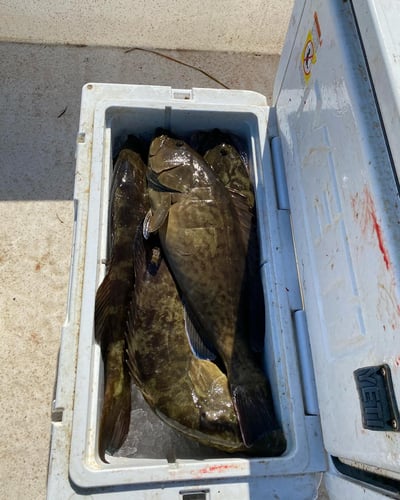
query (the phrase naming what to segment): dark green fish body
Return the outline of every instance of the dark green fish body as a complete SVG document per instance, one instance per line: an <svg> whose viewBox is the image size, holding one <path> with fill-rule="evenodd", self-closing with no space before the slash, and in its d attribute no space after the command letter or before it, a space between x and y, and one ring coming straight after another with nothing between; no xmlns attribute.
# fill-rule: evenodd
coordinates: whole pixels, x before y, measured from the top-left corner
<svg viewBox="0 0 400 500"><path fill-rule="evenodd" d="M250 340L253 350L261 352L263 348L263 341L265 325L264 302L260 270L260 261L254 193L247 167L242 157L233 145L224 142L215 146L205 153L204 158L230 193L238 215L245 247L247 251L246 286L245 298L246 296L247 322L250 328Z"/></svg>
<svg viewBox="0 0 400 500"><path fill-rule="evenodd" d="M246 202L251 210L254 206L254 194L247 169L239 153L233 146L228 143L221 143L206 152L204 158L211 167L217 176L227 188L230 192L239 194L245 198Z"/></svg>
<svg viewBox="0 0 400 500"><path fill-rule="evenodd" d="M234 134L222 131L216 128L211 130L201 130L191 135L190 142L191 147L203 156L210 150L222 144L227 144L235 148L240 156L243 163L248 170L248 156L247 151L241 138Z"/></svg>
<svg viewBox="0 0 400 500"><path fill-rule="evenodd" d="M110 193L110 201L109 224L110 252L106 274L96 293L95 312L95 337L101 348L104 365L104 398L100 423L99 438L99 455L104 461L105 451L113 452L121 446L129 430L131 403L130 378L125 359L125 332L127 317L127 312L133 285L133 242L135 233L148 209L148 201L146 195L146 167L138 154L128 149L124 149L120 153L115 165Z"/></svg>
<svg viewBox="0 0 400 500"><path fill-rule="evenodd" d="M135 287L128 321L127 342L128 363L133 379L151 408L169 425L203 444L230 452L245 450L229 390L226 377L214 363L196 358L193 354L187 341L185 329L183 306L174 281L160 250L159 243L154 244L149 240L144 242L139 236L135 246Z"/></svg>
<svg viewBox="0 0 400 500"><path fill-rule="evenodd" d="M171 205L161 225L162 217L157 216L158 223L154 228L150 217L147 226L150 233L159 227L160 238L169 264L180 289L189 313L200 327L207 346L213 346L224 364L236 413L238 417L243 440L250 447L256 440L269 433L276 438L277 425L271 395L265 376L255 361L248 342L242 305L246 268L246 250L236 210L228 191L203 158L183 142L162 136L155 139L150 146L149 161L150 173L148 177L153 187L171 196ZM165 205L159 204L157 208L165 212ZM284 450L284 439L282 435L280 447Z"/></svg>

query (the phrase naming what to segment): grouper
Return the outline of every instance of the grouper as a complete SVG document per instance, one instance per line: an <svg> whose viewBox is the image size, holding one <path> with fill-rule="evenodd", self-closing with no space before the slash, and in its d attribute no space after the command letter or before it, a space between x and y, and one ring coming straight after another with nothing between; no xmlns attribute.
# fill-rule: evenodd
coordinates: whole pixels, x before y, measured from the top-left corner
<svg viewBox="0 0 400 500"><path fill-rule="evenodd" d="M213 362L196 358L191 350L186 336L183 305L176 285L163 255L158 239L155 235L146 241L140 232L135 240L135 262L134 266L135 284L128 316L127 341L127 355L128 364L133 380L152 409L165 423L189 437L205 445L214 447L227 452L236 452L245 450L229 390L226 376Z"/></svg>
<svg viewBox="0 0 400 500"><path fill-rule="evenodd" d="M260 270L260 256L257 229L257 221L254 190L249 175L249 165L244 162L243 155L230 142L221 142L205 152L203 156L206 161L211 167L213 171L229 191L238 216L246 252L246 269L245 276L246 290L245 295L247 299L244 304L247 315L247 323L249 327L249 338L252 349L257 352L262 352L264 343L265 320L264 307L264 300ZM215 132L202 133L210 144ZM220 132L217 137L221 136Z"/></svg>
<svg viewBox="0 0 400 500"><path fill-rule="evenodd" d="M228 143L223 142L210 149L204 154L204 158L211 167L217 176L232 194L236 194L244 198L250 210L254 208L255 202L254 197L254 193L246 166L242 158L236 148Z"/></svg>
<svg viewBox="0 0 400 500"><path fill-rule="evenodd" d="M276 419L269 385L264 373L257 363L251 350L242 306L245 294L246 248L238 219L238 213L226 188L203 158L183 141L171 138L164 134L154 139L150 147L147 179L152 189L160 191L146 217L144 227L145 237L158 230L164 253L181 292L188 317L204 340L204 344L220 358L227 376L231 395L238 420L243 441L249 448L259 439L270 435L272 440L278 441L282 452L285 447L285 440Z"/></svg>
<svg viewBox="0 0 400 500"><path fill-rule="evenodd" d="M129 149L123 149L120 153L114 167L109 200L109 255L107 262L106 274L96 293L95 306L95 338L100 345L104 364L104 399L102 407L99 431L99 456L105 462L105 451L112 453L121 446L129 430L131 403L131 381L126 362L126 341L125 334L128 310L134 283L133 262L133 246L134 236L148 209L148 201L146 189L146 167L139 154Z"/></svg>

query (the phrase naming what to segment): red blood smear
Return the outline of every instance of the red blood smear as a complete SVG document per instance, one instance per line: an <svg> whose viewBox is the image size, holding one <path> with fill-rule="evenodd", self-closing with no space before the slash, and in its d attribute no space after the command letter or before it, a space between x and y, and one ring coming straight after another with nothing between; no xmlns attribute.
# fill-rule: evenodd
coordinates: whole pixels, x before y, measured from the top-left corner
<svg viewBox="0 0 400 500"><path fill-rule="evenodd" d="M370 192L366 186L364 189L365 200L359 199L358 192L351 200L351 202L355 218L357 219L361 216L362 231L365 234L370 224L372 224L372 228L377 237L379 249L383 257L384 262L387 269L390 269L390 261L388 252L384 244L384 239L382 229L378 221L376 213L374 201Z"/></svg>
<svg viewBox="0 0 400 500"><path fill-rule="evenodd" d="M371 218L372 217L374 230L377 236L378 240L379 248L383 256L385 264L387 269L389 269L390 265L389 256L388 258L388 253L384 245L383 240L382 231L380 226L377 221L375 212L371 214Z"/></svg>
<svg viewBox="0 0 400 500"><path fill-rule="evenodd" d="M378 241L379 248L381 252L387 269L390 267L390 263L389 256L387 250L384 245L383 236L381 227L378 222L375 210L374 202L372 198L371 194L367 188L365 188L365 192L367 208L368 214L372 220L373 228L376 234Z"/></svg>
<svg viewBox="0 0 400 500"><path fill-rule="evenodd" d="M199 473L200 474L204 474L218 472L222 472L228 470L232 468L232 465L211 465L213 466L206 467L200 470Z"/></svg>

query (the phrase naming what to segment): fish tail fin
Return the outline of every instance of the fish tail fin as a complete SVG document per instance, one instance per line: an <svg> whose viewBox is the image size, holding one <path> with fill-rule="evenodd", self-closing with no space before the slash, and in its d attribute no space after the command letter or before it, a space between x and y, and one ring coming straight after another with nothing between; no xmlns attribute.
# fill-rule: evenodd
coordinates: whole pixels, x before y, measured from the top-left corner
<svg viewBox="0 0 400 500"><path fill-rule="evenodd" d="M264 382L263 384L248 383L244 384L231 386L232 398L234 406L238 419L243 441L246 446L250 447L262 439L265 441L271 439L270 447L274 454L282 454L286 447L285 439L276 419L272 401Z"/></svg>
<svg viewBox="0 0 400 500"><path fill-rule="evenodd" d="M124 346L117 346L117 354L113 353L113 355L108 357L105 368L105 387L103 404L100 423L99 436L99 455L102 460L107 463L105 456L106 451L113 453L121 447L129 431L131 408L131 379L124 358L125 354L125 350Z"/></svg>

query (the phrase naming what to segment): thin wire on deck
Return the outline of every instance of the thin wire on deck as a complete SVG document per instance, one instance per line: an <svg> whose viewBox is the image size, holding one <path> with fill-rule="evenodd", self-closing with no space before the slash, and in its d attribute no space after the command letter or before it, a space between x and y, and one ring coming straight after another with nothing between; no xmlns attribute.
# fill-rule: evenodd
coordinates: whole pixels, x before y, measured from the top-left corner
<svg viewBox="0 0 400 500"><path fill-rule="evenodd" d="M66 106L59 114L57 117L58 118L62 117L65 113L67 110L68 106Z"/></svg>
<svg viewBox="0 0 400 500"><path fill-rule="evenodd" d="M185 62L179 60L173 57L151 49L147 49L138 47L134 47L126 50L123 52L128 53L137 50L150 53L164 58L174 62L190 68L195 70L201 73L226 89L229 89L229 87L202 69Z"/></svg>

